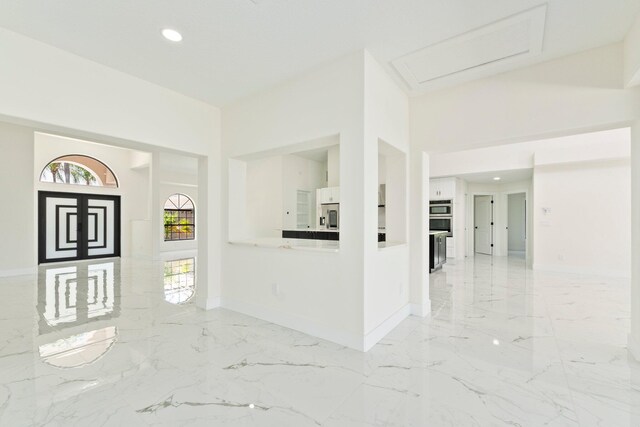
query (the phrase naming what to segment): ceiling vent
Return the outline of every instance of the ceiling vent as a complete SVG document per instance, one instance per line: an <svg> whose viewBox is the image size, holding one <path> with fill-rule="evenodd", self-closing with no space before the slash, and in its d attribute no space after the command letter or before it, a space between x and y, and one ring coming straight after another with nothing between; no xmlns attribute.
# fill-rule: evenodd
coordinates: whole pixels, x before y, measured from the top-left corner
<svg viewBox="0 0 640 427"><path fill-rule="evenodd" d="M474 79L498 72L506 71L525 59L541 53L544 34L546 10L545 4L427 47L392 61L393 65L404 79L412 91L418 92Z"/></svg>

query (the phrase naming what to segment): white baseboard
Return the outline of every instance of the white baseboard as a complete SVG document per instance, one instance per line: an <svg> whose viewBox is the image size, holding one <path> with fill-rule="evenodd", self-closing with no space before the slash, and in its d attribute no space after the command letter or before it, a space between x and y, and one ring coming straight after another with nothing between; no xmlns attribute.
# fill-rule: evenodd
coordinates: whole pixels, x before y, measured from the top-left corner
<svg viewBox="0 0 640 427"><path fill-rule="evenodd" d="M407 304L397 311L364 337L363 344L363 351L365 352L369 350L390 332L400 323L410 315L411 311L411 304Z"/></svg>
<svg viewBox="0 0 640 427"><path fill-rule="evenodd" d="M0 277L11 277L29 275L37 274L37 267L27 267L27 268L7 270L0 270Z"/></svg>
<svg viewBox="0 0 640 427"><path fill-rule="evenodd" d="M429 300L428 302L421 305L412 303L410 305L410 314L415 316L422 317L426 317L431 311L431 305Z"/></svg>
<svg viewBox="0 0 640 427"><path fill-rule="evenodd" d="M631 354L635 359L636 361L640 362L640 341L636 340L633 335L629 334L628 337L628 349Z"/></svg>
<svg viewBox="0 0 640 427"><path fill-rule="evenodd" d="M567 266L562 266L545 264L533 263L533 270L541 271L565 273L584 275L617 278L630 278L631 276L630 270L627 272L618 270L598 269L581 267Z"/></svg>
<svg viewBox="0 0 640 427"><path fill-rule="evenodd" d="M335 328L320 324L303 317L291 314L284 313L267 307L226 298L222 298L221 303L222 307L292 329L360 351L364 351L364 341L363 336Z"/></svg>

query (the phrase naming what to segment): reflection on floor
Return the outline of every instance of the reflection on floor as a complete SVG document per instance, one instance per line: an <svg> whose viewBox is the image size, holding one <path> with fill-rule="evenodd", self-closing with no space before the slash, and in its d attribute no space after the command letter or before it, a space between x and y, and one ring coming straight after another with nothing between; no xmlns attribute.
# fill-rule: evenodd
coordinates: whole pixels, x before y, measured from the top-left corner
<svg viewBox="0 0 640 427"><path fill-rule="evenodd" d="M117 336L117 329L113 326L108 327L73 335L65 339L60 339L55 342L39 345L39 357L46 363L50 365L62 368L71 368L80 367L94 362L104 355L111 347L115 343Z"/></svg>
<svg viewBox="0 0 640 427"><path fill-rule="evenodd" d="M182 304L188 302L195 294L195 258L190 258L164 261L164 282L165 300L173 304Z"/></svg>
<svg viewBox="0 0 640 427"><path fill-rule="evenodd" d="M431 277L432 315L425 319L409 318L366 355L247 316L220 309L206 312L195 308L189 289L195 283L189 262L170 265L124 259L120 262L80 263L41 269L40 277L0 278L0 426L39 425L120 425L344 426L572 426L640 426L640 364L629 359L625 348L629 322L628 280L587 278L574 275L530 272L519 258L478 257L456 264L453 260ZM166 272L187 273L176 281Z"/></svg>
<svg viewBox="0 0 640 427"><path fill-rule="evenodd" d="M69 265L52 267L40 267L38 277L38 312L40 316L39 328L41 334L52 330L75 326L91 321L107 319L118 316L120 309L120 280L115 278L119 273L114 262L101 262L93 264L81 263Z"/></svg>

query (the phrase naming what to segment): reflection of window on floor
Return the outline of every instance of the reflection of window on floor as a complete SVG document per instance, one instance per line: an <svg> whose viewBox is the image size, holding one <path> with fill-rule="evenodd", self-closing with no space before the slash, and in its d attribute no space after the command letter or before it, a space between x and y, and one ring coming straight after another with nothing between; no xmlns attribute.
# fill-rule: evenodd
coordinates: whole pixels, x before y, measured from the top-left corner
<svg viewBox="0 0 640 427"><path fill-rule="evenodd" d="M80 367L94 362L104 355L110 349L117 339L117 329L113 326L82 333L39 346L39 354L43 361L50 365L61 368L71 368Z"/></svg>
<svg viewBox="0 0 640 427"><path fill-rule="evenodd" d="M165 300L170 303L175 304L181 304L190 300L195 293L195 258L184 259L168 261L164 262L164 284Z"/></svg>

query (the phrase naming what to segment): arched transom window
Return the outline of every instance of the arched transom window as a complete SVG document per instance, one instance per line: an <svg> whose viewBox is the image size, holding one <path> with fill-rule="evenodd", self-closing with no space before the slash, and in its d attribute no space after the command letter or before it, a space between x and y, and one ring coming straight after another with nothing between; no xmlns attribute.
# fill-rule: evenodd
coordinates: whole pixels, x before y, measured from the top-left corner
<svg viewBox="0 0 640 427"><path fill-rule="evenodd" d="M194 205L191 199L187 196L183 194L172 194L166 201L164 207L164 241L189 240L195 239L195 218Z"/></svg>
<svg viewBox="0 0 640 427"><path fill-rule="evenodd" d="M41 173L40 178L40 182L46 182L77 185L98 186L117 188L118 184L116 177L110 168L100 161L91 157L80 155L66 155L53 160L45 166Z"/></svg>

